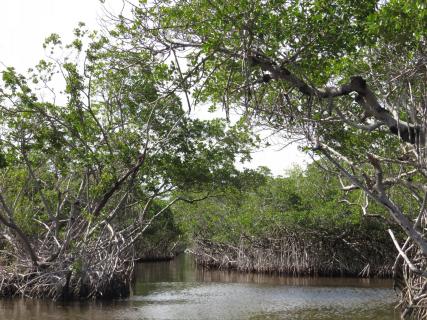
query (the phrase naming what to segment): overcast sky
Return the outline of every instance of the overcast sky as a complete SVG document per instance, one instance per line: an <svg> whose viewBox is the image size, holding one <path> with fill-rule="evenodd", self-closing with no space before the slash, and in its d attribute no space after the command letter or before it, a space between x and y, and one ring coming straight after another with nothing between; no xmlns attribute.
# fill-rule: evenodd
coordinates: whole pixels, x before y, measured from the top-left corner
<svg viewBox="0 0 427 320"><path fill-rule="evenodd" d="M80 21L85 22L89 29L97 29L104 12L98 0L0 0L0 69L4 69L2 65L13 66L20 72L24 72L29 68L34 66L45 54L41 44L50 33L58 33L65 40L72 38L72 31ZM294 164L303 165L307 161L307 157L298 151L296 144L277 152L278 146L253 153L253 161L246 167L268 166L275 175L282 175ZM122 0L110 0L106 2L110 11L118 11L121 7Z"/></svg>

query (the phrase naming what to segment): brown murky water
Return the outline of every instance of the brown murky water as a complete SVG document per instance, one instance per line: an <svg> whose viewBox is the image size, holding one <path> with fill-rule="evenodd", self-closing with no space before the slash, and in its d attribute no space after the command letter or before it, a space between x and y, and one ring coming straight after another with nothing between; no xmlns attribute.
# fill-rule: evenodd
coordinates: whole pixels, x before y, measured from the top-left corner
<svg viewBox="0 0 427 320"><path fill-rule="evenodd" d="M378 320L400 319L393 308L397 297L391 288L392 284L390 280L343 278L298 278L253 274L245 274L223 271L206 271L196 269L189 257L182 256L172 262L143 263L137 266L137 277L133 296L128 299L113 302L55 303L46 301L18 299L0 300L0 319L33 320L65 319L91 320L188 319L294 319L321 320L344 319L359 320L363 319Z"/></svg>

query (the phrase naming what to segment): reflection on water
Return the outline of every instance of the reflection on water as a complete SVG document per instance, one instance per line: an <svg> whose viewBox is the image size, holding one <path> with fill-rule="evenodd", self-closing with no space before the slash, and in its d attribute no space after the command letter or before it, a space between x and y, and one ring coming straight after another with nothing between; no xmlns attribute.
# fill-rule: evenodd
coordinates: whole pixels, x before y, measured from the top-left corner
<svg viewBox="0 0 427 320"><path fill-rule="evenodd" d="M347 319L357 320L362 319L399 319L398 314L392 310L396 297L389 280L344 278L298 278L220 271L209 271L196 269L188 257L183 256L171 262L147 263L138 265L136 272L137 276L133 296L129 299L111 302L73 303L60 304L44 301L37 301L18 299L2 300L0 304L0 319L34 320L49 319L115 320L120 319L251 319L320 319L324 320Z"/></svg>
<svg viewBox="0 0 427 320"><path fill-rule="evenodd" d="M271 285L304 286L324 286L331 287L335 286L344 287L390 288L392 287L392 281L387 279L351 278L317 277L289 277L258 273L243 273L231 271L217 270L208 270L201 268L196 268L191 256L182 255L173 261L165 262L143 263L136 266L136 272L138 276L138 284L154 283L161 282L202 282L251 283ZM143 287L137 287L137 290L143 290Z"/></svg>

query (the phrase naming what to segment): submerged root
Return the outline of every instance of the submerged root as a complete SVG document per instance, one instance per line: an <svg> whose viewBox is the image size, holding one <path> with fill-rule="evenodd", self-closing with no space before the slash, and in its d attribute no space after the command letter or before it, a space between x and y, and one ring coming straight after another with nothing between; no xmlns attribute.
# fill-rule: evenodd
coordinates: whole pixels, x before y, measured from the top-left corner
<svg viewBox="0 0 427 320"><path fill-rule="evenodd" d="M308 275L312 276L321 275L331 276L338 275L361 276L365 277L378 276L382 277L391 276L394 257L389 249L384 246L375 247L362 241L356 241L350 242L344 239L309 237L302 239L300 235L290 234L277 238L253 239L241 237L239 242L235 245L223 243L216 243L206 240L199 239L191 251L195 256L197 264L205 267L228 268L246 272L270 272L294 275Z"/></svg>
<svg viewBox="0 0 427 320"><path fill-rule="evenodd" d="M130 294L132 275L134 264L133 244L124 237L113 237L102 229L97 238L86 238L84 233L76 233L72 246L65 243L60 247L56 245L54 241L44 241L35 251L38 258L38 262L31 261L21 248L17 247L4 250L0 264L0 296L18 296L36 298L48 298L56 300L87 299L105 299L126 297Z"/></svg>
<svg viewBox="0 0 427 320"><path fill-rule="evenodd" d="M19 296L35 298L50 298L56 300L87 299L99 298L104 299L127 297L130 293L131 278L133 267L133 263L119 258L112 260L105 257L99 252L95 256L88 252L85 255L70 257L61 261L57 261L53 263L47 263L37 267L21 265L2 267L0 271L0 294L3 296Z"/></svg>
<svg viewBox="0 0 427 320"><path fill-rule="evenodd" d="M396 261L394 269L394 275L395 287L400 290L401 294L400 304L398 306L402 312L402 319L427 319L427 279L425 275L421 274L422 270L427 270L427 259L419 252L410 247L405 253L411 258L411 267L399 256ZM414 266L416 270L414 273Z"/></svg>
<svg viewBox="0 0 427 320"><path fill-rule="evenodd" d="M12 271L2 270L0 276L2 284L1 293L4 296L20 296L34 298L50 298L54 300L89 299L96 298L107 299L125 297L129 295L130 291L130 281L129 277L117 272L108 276L100 276L98 272L88 271L84 273L67 270L54 271L48 269L42 270L32 270L25 273L19 273Z"/></svg>

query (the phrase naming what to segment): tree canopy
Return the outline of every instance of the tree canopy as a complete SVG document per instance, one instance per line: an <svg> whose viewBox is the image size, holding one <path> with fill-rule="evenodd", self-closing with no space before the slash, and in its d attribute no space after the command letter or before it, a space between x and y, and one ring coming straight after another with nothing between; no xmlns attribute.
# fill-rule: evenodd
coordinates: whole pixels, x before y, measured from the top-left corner
<svg viewBox="0 0 427 320"><path fill-rule="evenodd" d="M366 1L312 0L252 1L179 0L173 1L140 2L132 8L132 16L117 16L117 27L111 34L120 36L127 45L126 52L134 52L144 47L165 61L172 61L176 69L173 75L173 90L191 97L189 104L209 103L218 108L243 110L245 119L254 125L264 125L291 138L302 137L306 138L306 150L330 161L342 177L343 188L347 190L362 189L368 200L361 208L367 213L374 208L370 202L374 201L384 207L409 238L402 247L395 238L393 231L389 231L399 253L410 273L406 278L408 284L425 272L425 266L417 257L427 255L427 243L424 238L426 164L425 163L426 55L427 10L425 1L414 0ZM401 192L416 200L416 206L406 208L402 201ZM423 290L412 292L416 298L414 304L423 305ZM412 302L408 302L406 316L412 312Z"/></svg>
<svg viewBox="0 0 427 320"><path fill-rule="evenodd" d="M6 266L2 271L2 291L35 296L92 298L128 295L133 262L138 256L133 245L158 216L166 212L177 201L194 201L204 196L213 187L225 184L236 171L235 164L236 157L247 158L254 139L241 122L231 125L220 119L207 121L191 118L181 105L181 100L175 93L163 94L162 89L168 86L170 67L160 62L148 51L126 54L110 49L110 39L89 34L81 24L75 31L75 40L70 44L63 45L59 36L54 34L47 38L45 46L52 53L25 76L18 73L11 67L3 71L0 92L0 165L0 216L4 246L10 248ZM172 197L172 191L190 189L195 190L199 187L200 194L194 198ZM28 274L37 274L37 281L31 281ZM57 286L57 276L61 279L63 286ZM22 287L13 285L23 282ZM58 89L58 83L64 86Z"/></svg>
<svg viewBox="0 0 427 320"><path fill-rule="evenodd" d="M97 251L100 243L126 236L131 243L159 215L179 200L193 202L199 198L174 197L172 191L213 189L241 176L233 169L237 154L245 159L255 140L247 128L264 126L288 139L305 139L303 150L334 165L340 187L346 191L362 192L364 198L359 207L365 215L376 214L379 204L407 236L406 242L401 246L390 228L389 232L399 253L394 271L403 275L407 286L402 297L414 297L404 301L404 315L425 313L427 302L425 295L427 243L425 233L427 193L426 138L427 75L426 60L427 4L421 0L358 1L348 0L166 0L142 1L124 1L131 10L111 19L111 27L104 33L87 33L82 24L75 30L76 40L62 48L70 55L54 56L55 48L62 47L61 38L53 33L44 44L53 54L52 59L42 62L26 76L18 75L12 67L4 71L0 95L1 146L0 165L4 177L0 194L1 221L20 241L33 267L46 266L60 256L81 274L83 257L89 254L83 249L90 242ZM212 110L223 108L228 119L230 110L236 110L243 117L227 122L222 120L200 121L187 113L201 105ZM33 245L17 221L26 215L41 222L36 231L28 226L41 244ZM50 80L62 75L64 103L58 102ZM104 254L122 254L124 248L101 247ZM80 250L66 251L74 234ZM63 274L65 283L80 279ZM144 221L149 208L159 208ZM5 239L20 249L8 233ZM47 247L43 237L51 239Z"/></svg>

